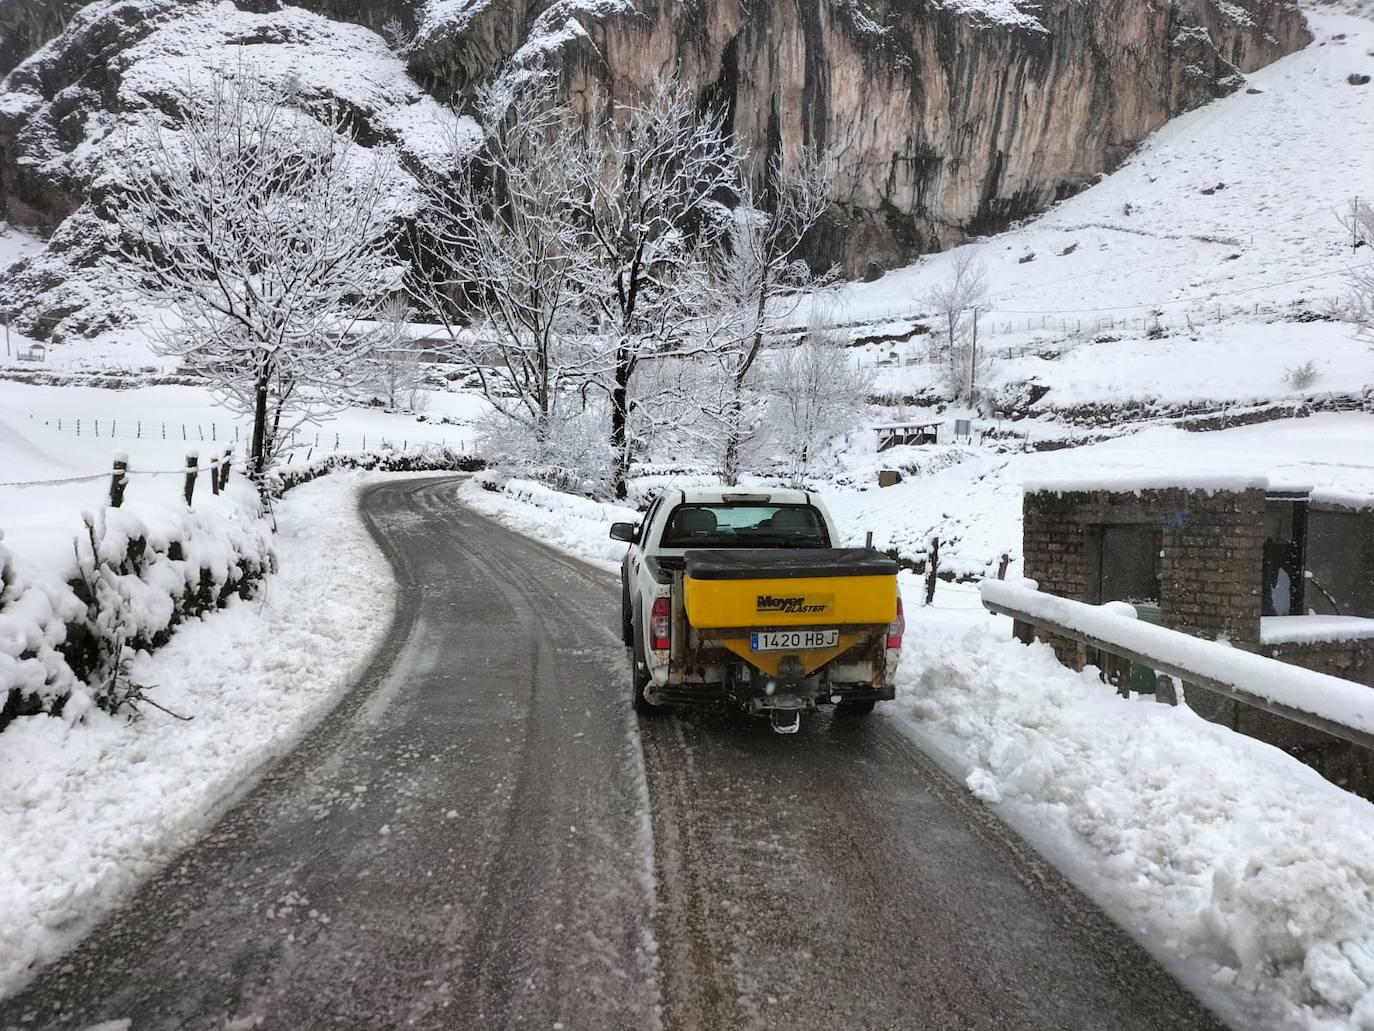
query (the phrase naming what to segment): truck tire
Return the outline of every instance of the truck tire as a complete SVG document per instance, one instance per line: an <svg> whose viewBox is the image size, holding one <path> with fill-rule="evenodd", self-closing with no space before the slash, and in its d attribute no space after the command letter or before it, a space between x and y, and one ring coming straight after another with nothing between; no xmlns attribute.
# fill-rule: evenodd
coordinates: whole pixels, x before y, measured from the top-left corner
<svg viewBox="0 0 1374 1031"><path fill-rule="evenodd" d="M653 716L659 711L660 707L648 701L644 695L644 689L650 682L651 677L647 665L640 660L638 647L632 645L628 651L630 655L632 692L632 707L635 713L641 716Z"/></svg>
<svg viewBox="0 0 1374 1031"><path fill-rule="evenodd" d="M632 624L630 646L627 650L629 655L632 692L631 698L633 711L640 716L653 716L658 712L660 707L648 701L644 695L644 688L650 683L651 677L647 663L642 660L642 642L637 621Z"/></svg>
<svg viewBox="0 0 1374 1031"><path fill-rule="evenodd" d="M835 706L837 715L850 717L871 714L876 704L873 699L859 701L842 701Z"/></svg>
<svg viewBox="0 0 1374 1031"><path fill-rule="evenodd" d="M628 586L622 577L622 603L621 607L622 625L622 642L628 647L632 647L634 643L634 635L632 615L630 610Z"/></svg>

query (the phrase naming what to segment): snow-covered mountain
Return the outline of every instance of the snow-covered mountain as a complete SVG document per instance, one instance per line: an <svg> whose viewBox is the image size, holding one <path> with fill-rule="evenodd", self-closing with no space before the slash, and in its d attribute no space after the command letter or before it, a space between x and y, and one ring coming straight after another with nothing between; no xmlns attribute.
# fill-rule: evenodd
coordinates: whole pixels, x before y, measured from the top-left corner
<svg viewBox="0 0 1374 1031"><path fill-rule="evenodd" d="M338 0L303 0L298 6L225 0L104 0L83 6L0 0L0 59L12 60L43 41L0 85L0 203L10 223L56 232L54 251L70 254L4 298L11 307L44 309L29 328L45 336L71 315L66 331L99 328L73 271L92 263L97 170L108 140L131 110L162 103L187 68L219 64L267 77L298 76L311 92L339 99L358 113L358 135L367 145L395 143L419 161L432 147L449 105L462 112L476 89L513 64L554 66L574 98L623 101L636 95L657 76L673 73L704 102L723 105L739 138L760 157L817 145L837 155L833 217L813 236L812 256L856 274L894 266L1042 209L1110 170L1170 117L1240 87L1246 74L1307 43L1306 23L1293 0L1197 0L1164 4L1143 0L1108 6L1068 0L1033 5L1020 0L810 0L801 4L743 4L738 0L656 3L635 0L437 0L363 4Z"/></svg>

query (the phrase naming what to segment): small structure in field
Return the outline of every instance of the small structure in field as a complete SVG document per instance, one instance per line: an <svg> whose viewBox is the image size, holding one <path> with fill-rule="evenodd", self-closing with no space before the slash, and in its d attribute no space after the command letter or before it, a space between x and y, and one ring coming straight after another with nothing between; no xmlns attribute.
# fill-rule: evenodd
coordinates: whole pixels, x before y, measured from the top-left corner
<svg viewBox="0 0 1374 1031"><path fill-rule="evenodd" d="M877 450L881 452L900 445L922 445L938 443L939 430L942 424L938 419L924 421L898 422L874 426L877 433Z"/></svg>
<svg viewBox="0 0 1374 1031"><path fill-rule="evenodd" d="M1279 488L1262 479L1170 480L1044 482L1025 486L1023 545L1025 574L1047 593L1092 604L1125 601L1135 606L1140 619L1374 687L1374 498ZM1288 749L1336 780L1374 787L1374 756L1320 733L1199 690L1188 694L1187 703L1207 718ZM1152 690L1153 674L1095 654L1076 641L1050 640L1062 660L1073 667L1096 664L1128 689ZM1029 640L1031 628L1018 626L1018 636Z"/></svg>

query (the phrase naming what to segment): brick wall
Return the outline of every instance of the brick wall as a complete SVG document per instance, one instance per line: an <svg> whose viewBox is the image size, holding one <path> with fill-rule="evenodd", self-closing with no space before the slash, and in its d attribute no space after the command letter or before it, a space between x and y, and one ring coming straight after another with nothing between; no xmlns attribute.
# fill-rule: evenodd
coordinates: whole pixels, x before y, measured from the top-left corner
<svg viewBox="0 0 1374 1031"><path fill-rule="evenodd" d="M1128 524L1160 526L1163 530L1160 575L1160 612L1166 626L1209 639L1226 638L1239 645L1252 646L1258 642L1261 605L1265 491L1258 489L1230 493L1171 488L1128 493L1089 492L1027 493L1023 503L1023 547L1025 575L1039 582L1042 591L1093 604L1099 604L1101 527Z"/></svg>

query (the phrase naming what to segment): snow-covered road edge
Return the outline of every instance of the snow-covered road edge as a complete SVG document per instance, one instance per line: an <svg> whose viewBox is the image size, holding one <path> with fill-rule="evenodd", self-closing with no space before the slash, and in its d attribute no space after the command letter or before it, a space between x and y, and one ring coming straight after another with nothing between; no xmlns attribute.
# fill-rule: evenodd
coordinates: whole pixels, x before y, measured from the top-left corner
<svg viewBox="0 0 1374 1031"><path fill-rule="evenodd" d="M277 508L279 571L253 601L234 600L226 609L184 624L160 651L137 658L133 673L158 703L195 719L183 724L155 710L132 726L96 711L75 729L51 717L22 719L5 730L0 753L0 999L19 990L203 829L277 757L289 751L307 730L331 709L370 660L394 614L395 586L388 563L357 513L357 499L362 490L399 474L340 473L300 486Z"/></svg>

